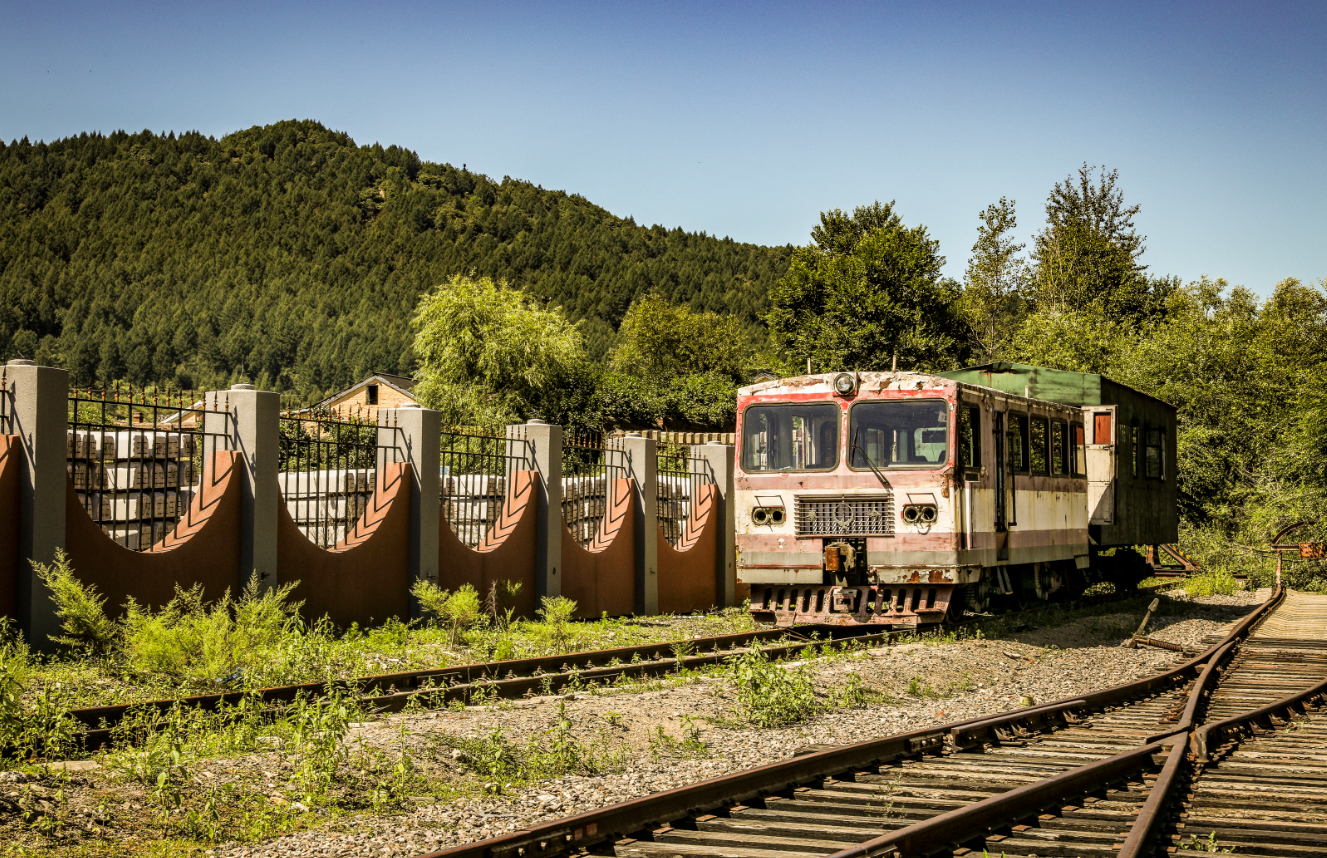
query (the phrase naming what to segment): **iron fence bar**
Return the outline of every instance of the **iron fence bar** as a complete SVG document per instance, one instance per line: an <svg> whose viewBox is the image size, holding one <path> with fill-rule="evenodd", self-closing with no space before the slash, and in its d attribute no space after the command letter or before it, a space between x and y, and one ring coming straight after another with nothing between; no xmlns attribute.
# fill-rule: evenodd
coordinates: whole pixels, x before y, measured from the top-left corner
<svg viewBox="0 0 1327 858"><path fill-rule="evenodd" d="M565 436L563 451L563 476L562 513L564 524L579 545L588 546L594 542L610 507L615 499L612 494L614 482L626 476L626 452L620 439L606 440L603 435L568 432Z"/></svg>
<svg viewBox="0 0 1327 858"><path fill-rule="evenodd" d="M6 367L0 367L0 434L12 434L12 422L11 418L12 410L11 398L12 393Z"/></svg>
<svg viewBox="0 0 1327 858"><path fill-rule="evenodd" d="M439 472L439 495L443 514L455 535L470 548L479 545L498 519L513 475L516 471L531 470L533 459L523 427L513 426L502 432L474 428L446 427L441 434Z"/></svg>
<svg viewBox="0 0 1327 858"><path fill-rule="evenodd" d="M75 385L69 403L67 438L67 471L85 511L113 541L133 551L155 551L169 533L181 523L194 524L192 499L201 489L206 454L231 447L229 402L223 410L218 399L210 409L206 402L185 391L144 391L116 384L98 391ZM208 428L208 415L223 415L219 432Z"/></svg>
<svg viewBox="0 0 1327 858"><path fill-rule="evenodd" d="M282 500L302 533L322 549L332 548L346 538L360 535L362 517L377 486L377 477L383 463L400 461L402 454L394 418L380 411L369 420L358 410L346 416L334 409L314 407L284 409L279 419L279 477Z"/></svg>
<svg viewBox="0 0 1327 858"><path fill-rule="evenodd" d="M699 487L715 483L708 463L704 459L691 456L689 448L683 445L659 444L657 456L658 487L657 492L657 517L664 538L671 545L676 546L685 534L687 523L692 513Z"/></svg>

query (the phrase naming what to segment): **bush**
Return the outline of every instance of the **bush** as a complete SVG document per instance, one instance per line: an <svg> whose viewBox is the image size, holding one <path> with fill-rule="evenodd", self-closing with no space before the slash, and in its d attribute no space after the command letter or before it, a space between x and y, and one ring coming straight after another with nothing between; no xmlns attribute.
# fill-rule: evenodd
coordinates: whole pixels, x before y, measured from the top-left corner
<svg viewBox="0 0 1327 858"><path fill-rule="evenodd" d="M449 645L453 645L459 632L474 626L482 615L481 601L475 588L468 584L464 584L454 592L447 591L428 581L420 580L413 585L411 592L419 602L425 613L431 614L449 629Z"/></svg>
<svg viewBox="0 0 1327 858"><path fill-rule="evenodd" d="M811 678L805 666L794 669L783 668L771 662L758 647L754 647L732 660L731 671L741 712L748 721L761 727L777 727L797 723L818 712L821 708L816 699Z"/></svg>
<svg viewBox="0 0 1327 858"><path fill-rule="evenodd" d="M95 655L103 655L111 651L117 641L118 633L115 623L106 616L104 609L105 598L100 596L94 585L86 585L76 578L63 549L57 549L55 561L51 566L32 561L33 569L39 579L50 591L64 635L50 637L53 641L80 652Z"/></svg>
<svg viewBox="0 0 1327 858"><path fill-rule="evenodd" d="M1217 595L1231 595L1242 588L1241 582L1237 581L1229 571L1214 571L1200 574L1186 579L1183 584L1183 588L1188 595L1193 597Z"/></svg>
<svg viewBox="0 0 1327 858"><path fill-rule="evenodd" d="M123 654L128 668L133 672L160 674L190 685L206 687L239 683L250 673L268 670L271 650L299 627L298 611L302 603L289 603L288 597L298 582L292 582L260 593L258 577L254 573L237 601L232 601L229 589L211 606L204 602L201 584L185 590L177 586L174 598L156 614L129 600L123 620Z"/></svg>

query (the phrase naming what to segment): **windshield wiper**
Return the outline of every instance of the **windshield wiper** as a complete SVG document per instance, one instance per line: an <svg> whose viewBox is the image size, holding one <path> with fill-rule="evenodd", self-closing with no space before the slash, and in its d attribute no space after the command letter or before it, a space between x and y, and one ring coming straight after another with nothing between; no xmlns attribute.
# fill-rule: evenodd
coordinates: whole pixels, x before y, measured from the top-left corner
<svg viewBox="0 0 1327 858"><path fill-rule="evenodd" d="M868 467L885 488L893 488L864 449L858 445L857 440L860 431L860 427L854 431L849 453L850 464L855 452L861 452L862 456Z"/></svg>

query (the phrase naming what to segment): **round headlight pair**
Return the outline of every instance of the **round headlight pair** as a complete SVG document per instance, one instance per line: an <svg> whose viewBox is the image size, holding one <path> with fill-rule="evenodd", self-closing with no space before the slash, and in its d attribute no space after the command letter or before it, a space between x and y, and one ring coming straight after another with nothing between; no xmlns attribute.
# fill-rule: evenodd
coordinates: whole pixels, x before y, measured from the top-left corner
<svg viewBox="0 0 1327 858"><path fill-rule="evenodd" d="M785 513L783 508L777 507L766 507L760 506L753 509L751 515L752 522L757 525L782 525L785 520Z"/></svg>
<svg viewBox="0 0 1327 858"><path fill-rule="evenodd" d="M903 520L908 523L920 523L927 524L934 523L938 517L938 510L935 505L927 504L904 505L902 512Z"/></svg>

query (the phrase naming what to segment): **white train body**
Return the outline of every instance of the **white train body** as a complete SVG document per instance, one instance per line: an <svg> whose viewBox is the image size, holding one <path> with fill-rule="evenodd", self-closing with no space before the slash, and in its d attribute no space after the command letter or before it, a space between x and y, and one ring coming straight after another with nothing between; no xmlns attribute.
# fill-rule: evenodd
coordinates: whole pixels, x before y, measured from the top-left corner
<svg viewBox="0 0 1327 858"><path fill-rule="evenodd" d="M935 623L966 608L981 610L993 599L1016 601L1047 597L1064 586L1082 586L1091 559L1089 495L1101 498L1093 470L1108 465L1090 436L1094 425L1088 410L931 375L903 372L862 372L803 376L762 383L739 390L735 491L739 581L749 586L752 611L773 614L779 623L820 622L905 627Z"/></svg>

